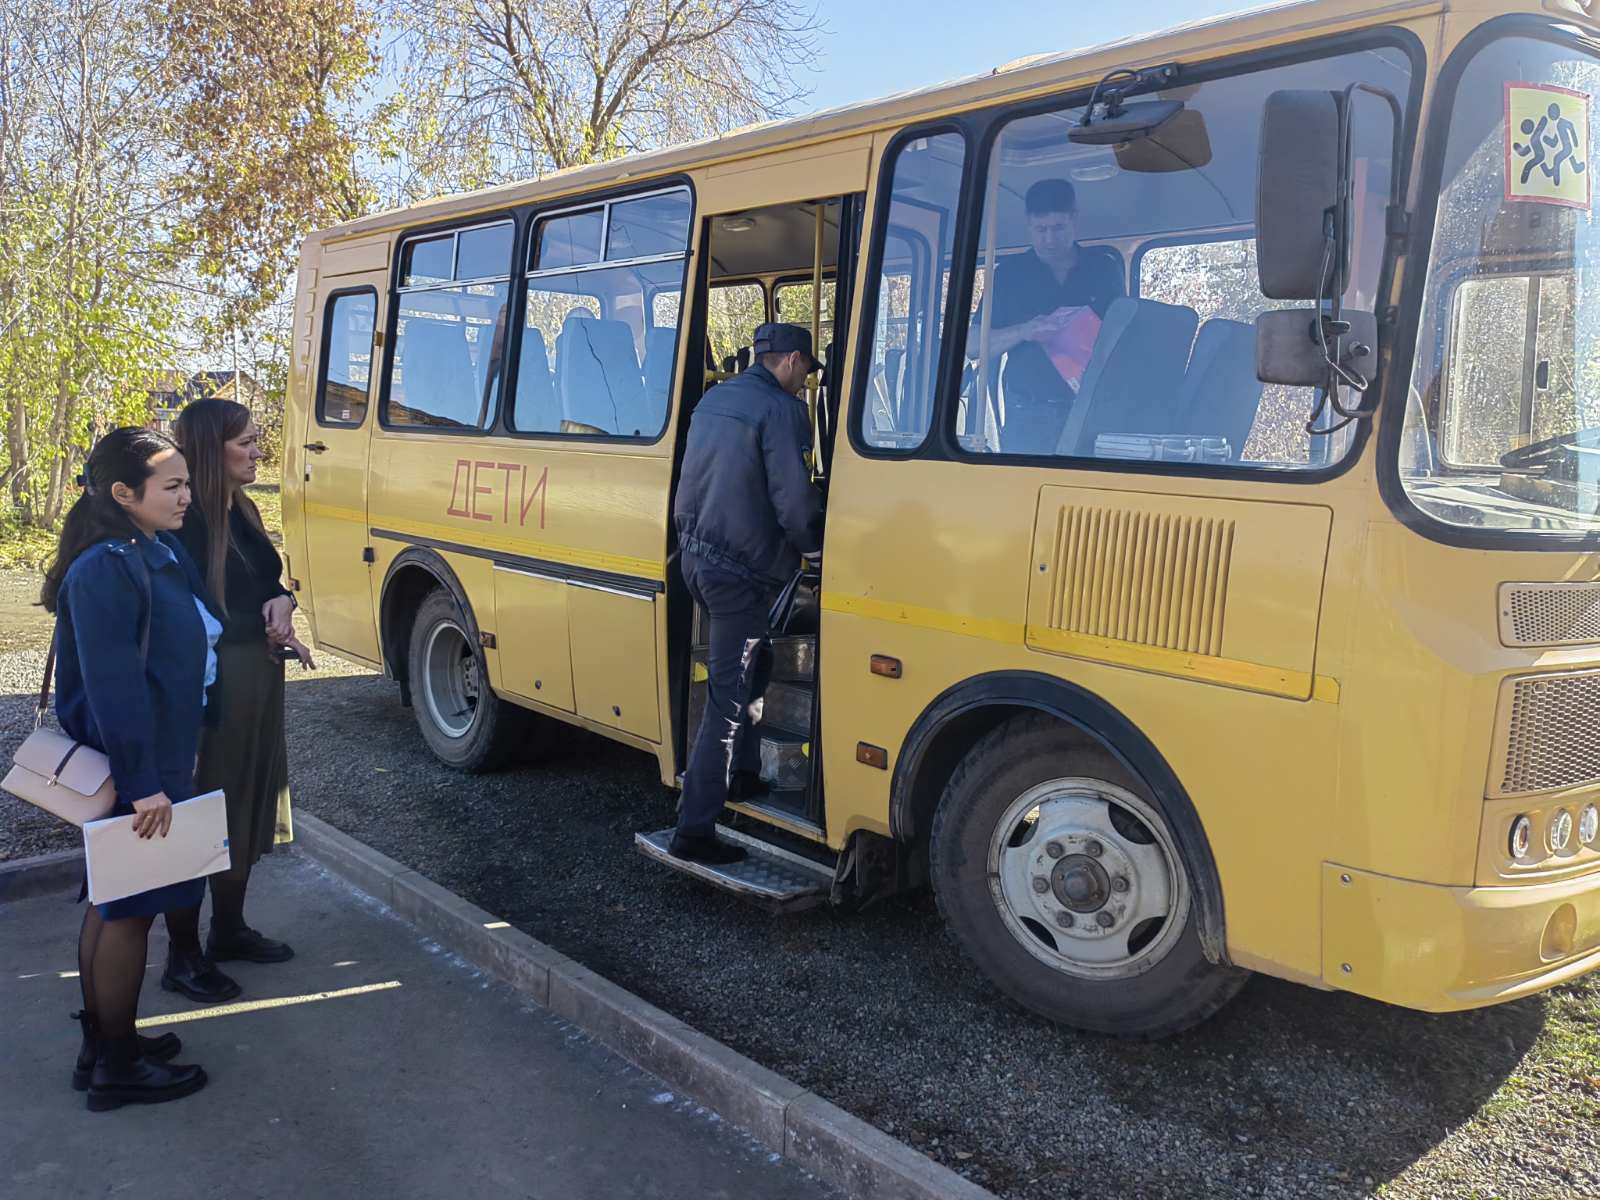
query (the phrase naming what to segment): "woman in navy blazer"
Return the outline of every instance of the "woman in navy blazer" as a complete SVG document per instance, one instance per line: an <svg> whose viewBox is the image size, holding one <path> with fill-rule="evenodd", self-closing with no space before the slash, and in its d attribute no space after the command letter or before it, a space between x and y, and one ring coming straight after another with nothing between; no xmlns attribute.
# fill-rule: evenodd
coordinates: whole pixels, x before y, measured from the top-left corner
<svg viewBox="0 0 1600 1200"><path fill-rule="evenodd" d="M98 443L87 462L85 492L66 518L56 559L46 576L40 602L57 616L57 718L64 733L107 754L117 794L114 815L134 814L133 836L166 836L174 804L190 799L207 687L215 678L214 646L221 625L207 607L197 569L170 531L180 527L190 498L187 463L169 438L145 429L115 429ZM198 955L198 911L206 885L200 878L87 908L79 940L79 972L84 1001L82 1044L73 1085L87 1088L90 1111L176 1099L200 1089L207 1079L201 1067L170 1063L180 1047L175 1035L144 1039L135 1033L135 1016L146 963L149 930L156 913L167 913L171 937Z"/></svg>

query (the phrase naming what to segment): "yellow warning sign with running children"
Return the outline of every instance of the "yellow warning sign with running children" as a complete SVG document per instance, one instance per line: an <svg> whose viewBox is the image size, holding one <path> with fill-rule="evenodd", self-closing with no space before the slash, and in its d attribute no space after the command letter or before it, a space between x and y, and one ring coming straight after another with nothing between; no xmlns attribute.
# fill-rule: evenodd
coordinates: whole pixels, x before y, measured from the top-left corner
<svg viewBox="0 0 1600 1200"><path fill-rule="evenodd" d="M1509 202L1527 202L1586 208L1590 206L1589 117L1591 98L1588 94L1546 84L1507 83L1505 87L1506 130L1505 139L1505 199Z"/></svg>

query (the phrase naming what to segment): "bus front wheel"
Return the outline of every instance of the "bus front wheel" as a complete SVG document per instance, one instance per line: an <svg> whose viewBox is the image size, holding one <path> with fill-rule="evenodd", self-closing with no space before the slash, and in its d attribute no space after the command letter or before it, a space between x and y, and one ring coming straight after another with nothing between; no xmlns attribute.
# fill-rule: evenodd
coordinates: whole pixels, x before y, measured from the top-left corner
<svg viewBox="0 0 1600 1200"><path fill-rule="evenodd" d="M1241 987L1247 973L1209 962L1202 951L1190 872L1159 801L1104 748L1086 745L1076 732L1045 716L1025 716L1008 721L983 738L952 775L939 804L930 835L930 870L941 912L958 943L988 978L1023 1006L1062 1024L1117 1036L1159 1038L1192 1027L1220 1009Z"/></svg>
<svg viewBox="0 0 1600 1200"><path fill-rule="evenodd" d="M509 763L528 734L533 715L499 698L490 687L484 657L454 599L442 588L436 588L423 599L412 626L409 650L409 675L419 729L430 751L444 764L470 774L490 771Z"/></svg>

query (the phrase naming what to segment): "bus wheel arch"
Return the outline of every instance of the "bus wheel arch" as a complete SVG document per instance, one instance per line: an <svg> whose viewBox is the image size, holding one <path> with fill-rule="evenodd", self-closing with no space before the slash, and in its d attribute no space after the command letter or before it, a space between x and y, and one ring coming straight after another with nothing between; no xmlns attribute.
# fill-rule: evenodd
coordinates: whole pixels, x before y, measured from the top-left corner
<svg viewBox="0 0 1600 1200"><path fill-rule="evenodd" d="M926 872L929 838L936 810L953 773L984 738L1009 721L1034 713L1053 718L1084 748L1105 751L1159 800L1190 873L1201 945L1208 962L1228 966L1221 880L1198 812L1175 772L1148 737L1115 707L1097 695L1059 678L1035 672L996 672L959 682L934 699L915 722L898 755L891 786L890 823L894 838L913 847L918 873Z"/></svg>
<svg viewBox="0 0 1600 1200"><path fill-rule="evenodd" d="M419 730L430 752L444 764L467 774L496 770L519 756L536 757L548 742L543 725L534 714L498 696L491 687L475 615L464 589L446 562L433 550L413 546L398 556L386 574L380 615L385 664L402 687L402 700L416 712ZM447 708L464 720L450 723L439 715ZM441 698L448 693L452 702L443 705ZM420 662L424 678L415 678Z"/></svg>

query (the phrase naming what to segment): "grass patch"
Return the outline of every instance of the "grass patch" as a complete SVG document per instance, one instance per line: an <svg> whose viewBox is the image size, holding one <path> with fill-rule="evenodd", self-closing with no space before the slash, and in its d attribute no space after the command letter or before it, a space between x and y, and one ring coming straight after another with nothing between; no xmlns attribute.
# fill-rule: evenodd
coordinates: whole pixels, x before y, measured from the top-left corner
<svg viewBox="0 0 1600 1200"><path fill-rule="evenodd" d="M57 544L56 531L24 525L15 509L0 506L0 570L42 570L54 555Z"/></svg>
<svg viewBox="0 0 1600 1200"><path fill-rule="evenodd" d="M263 465L258 470L257 482L245 488L246 493L258 508L264 525L275 543L281 545L282 536L281 480L279 467L275 466L270 467Z"/></svg>

